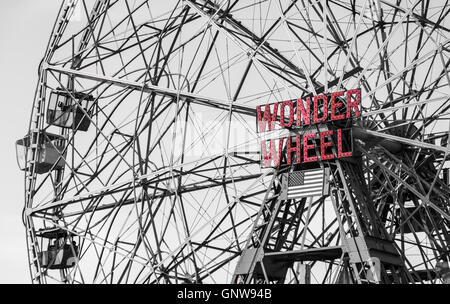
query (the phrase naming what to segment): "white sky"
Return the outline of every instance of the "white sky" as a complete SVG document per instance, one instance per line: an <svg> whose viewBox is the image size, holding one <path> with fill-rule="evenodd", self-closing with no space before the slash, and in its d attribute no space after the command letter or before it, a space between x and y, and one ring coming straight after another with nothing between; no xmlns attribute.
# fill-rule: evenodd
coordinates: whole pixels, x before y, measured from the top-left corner
<svg viewBox="0 0 450 304"><path fill-rule="evenodd" d="M25 233L21 218L22 207L24 203L23 194L23 174L16 165L14 142L27 132L28 124L37 78L37 70L40 60L44 53L50 32L61 2L57 0L16 0L14 1L0 1L0 8L0 103L3 107L0 111L1 148L0 157L0 192L2 196L0 214L0 283L30 283L28 267Z"/></svg>

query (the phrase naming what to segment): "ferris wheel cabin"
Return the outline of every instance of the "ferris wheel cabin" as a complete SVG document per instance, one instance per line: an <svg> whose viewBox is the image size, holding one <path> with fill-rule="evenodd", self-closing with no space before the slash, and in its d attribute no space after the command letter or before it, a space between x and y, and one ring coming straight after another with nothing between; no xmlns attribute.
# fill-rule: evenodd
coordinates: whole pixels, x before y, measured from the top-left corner
<svg viewBox="0 0 450 304"><path fill-rule="evenodd" d="M73 241L73 235L67 231L57 227L56 228L42 229L36 232L36 236L42 238L47 244L47 250L38 253L38 259L40 266L49 269L66 269L74 267L78 260L78 247L75 241Z"/></svg>
<svg viewBox="0 0 450 304"><path fill-rule="evenodd" d="M63 168L65 164L66 150L65 151L66 141L64 136L48 133L44 131L40 131L38 137L38 143L32 143L31 135L29 134L16 142L16 152L18 165L21 170L31 170L34 163L35 173L40 174L46 173L50 171ZM31 160L32 154L32 149L36 149L36 154L35 161Z"/></svg>
<svg viewBox="0 0 450 304"><path fill-rule="evenodd" d="M88 94L77 92L69 92L59 88L52 91L50 95L47 111L47 118L46 120L48 124L64 128L68 128L80 131L87 131L90 125L90 118L92 117L92 113L94 100L93 96Z"/></svg>

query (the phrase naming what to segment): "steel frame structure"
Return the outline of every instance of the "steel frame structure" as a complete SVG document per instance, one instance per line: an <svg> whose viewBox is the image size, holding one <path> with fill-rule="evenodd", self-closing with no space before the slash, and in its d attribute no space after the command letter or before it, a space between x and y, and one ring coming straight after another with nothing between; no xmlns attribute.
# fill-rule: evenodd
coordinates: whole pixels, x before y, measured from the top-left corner
<svg viewBox="0 0 450 304"><path fill-rule="evenodd" d="M450 245L450 188L449 184L450 124L450 47L450 3L425 0L295 0L291 1L217 0L149 1L139 0L64 0L39 69L39 76L29 128L31 142L25 175L24 223L26 227L32 283L62 282L67 283L211 283L228 282L305 283L305 270L310 274L313 283L432 283L447 282L438 264L448 265ZM323 161L319 165L331 169L330 196L289 200L284 195L283 174L293 171L295 166L260 170L258 149L261 138L254 128L256 105L357 87L363 92L362 117L353 121L351 126L359 131L355 144L355 156L350 160ZM95 95L93 116L80 107L92 125L87 132L48 125L45 121L49 93L58 87L74 97L74 91ZM79 240L78 262L73 268L50 270L41 265L39 255L45 248L38 231L56 227L70 232L70 236ZM42 131L51 131L66 137L65 168L38 175L35 168Z"/></svg>

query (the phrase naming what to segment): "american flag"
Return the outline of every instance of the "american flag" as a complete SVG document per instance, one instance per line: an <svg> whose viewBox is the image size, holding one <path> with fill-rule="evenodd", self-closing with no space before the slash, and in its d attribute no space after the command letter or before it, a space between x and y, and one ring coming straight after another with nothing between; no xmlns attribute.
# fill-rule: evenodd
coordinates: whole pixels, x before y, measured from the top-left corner
<svg viewBox="0 0 450 304"><path fill-rule="evenodd" d="M327 195L326 187L328 186L328 182L326 181L328 174L328 168L325 170L321 168L309 170L297 171L287 174L288 180L287 199L294 199L306 197L318 196Z"/></svg>

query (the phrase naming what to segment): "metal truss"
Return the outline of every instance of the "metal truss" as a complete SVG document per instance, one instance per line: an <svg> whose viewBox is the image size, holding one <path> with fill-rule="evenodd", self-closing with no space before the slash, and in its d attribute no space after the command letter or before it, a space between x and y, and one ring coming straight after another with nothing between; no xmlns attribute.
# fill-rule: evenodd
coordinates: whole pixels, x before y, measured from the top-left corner
<svg viewBox="0 0 450 304"><path fill-rule="evenodd" d="M446 283L441 265L449 262L450 234L449 140L450 136L450 52L449 1L409 0L300 0L285 1L221 0L147 0L65 0L62 4L41 63L29 128L30 144L26 162L24 215L32 283L241 283ZM320 166L330 169L330 191L326 196L295 200L286 199L283 175L299 168L260 169L259 147L261 136L255 130L256 105L360 87L362 94L362 115L351 124L356 133L353 159L321 162ZM42 252L48 249L43 231L56 228L66 231L69 241L78 241L77 265L53 270L42 264ZM85 132L77 124L65 128L47 123L50 95L57 90L71 96L75 108L90 126ZM44 174L37 173L40 143L47 132L64 136L63 168L53 167ZM76 97L77 92L94 97L93 105L86 109Z"/></svg>

